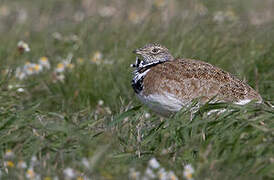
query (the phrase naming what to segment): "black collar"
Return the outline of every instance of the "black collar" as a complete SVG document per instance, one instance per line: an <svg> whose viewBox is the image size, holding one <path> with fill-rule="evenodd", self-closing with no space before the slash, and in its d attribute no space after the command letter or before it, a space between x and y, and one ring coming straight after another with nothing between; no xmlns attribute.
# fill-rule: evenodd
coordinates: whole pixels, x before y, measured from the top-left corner
<svg viewBox="0 0 274 180"><path fill-rule="evenodd" d="M159 61L151 63L143 64L143 62L140 63L139 67L136 68L136 71L140 73L142 73L148 69L150 69L150 68L162 63L166 62L164 61L160 62L162 61Z"/></svg>

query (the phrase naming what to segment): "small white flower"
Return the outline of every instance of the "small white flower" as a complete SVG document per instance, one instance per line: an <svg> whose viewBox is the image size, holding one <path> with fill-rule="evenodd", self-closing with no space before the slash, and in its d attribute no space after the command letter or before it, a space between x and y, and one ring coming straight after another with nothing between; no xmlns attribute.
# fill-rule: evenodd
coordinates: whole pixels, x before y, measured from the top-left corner
<svg viewBox="0 0 274 180"><path fill-rule="evenodd" d="M151 117L150 113L145 113L145 115L144 115L146 119L149 119Z"/></svg>
<svg viewBox="0 0 274 180"><path fill-rule="evenodd" d="M37 162L37 157L36 156L32 156L31 161L32 162Z"/></svg>
<svg viewBox="0 0 274 180"><path fill-rule="evenodd" d="M87 158L83 158L81 162L82 162L83 165L87 168L91 167L90 166L89 162Z"/></svg>
<svg viewBox="0 0 274 180"><path fill-rule="evenodd" d="M218 23L222 23L225 19L225 16L223 11L218 11L214 14L213 21L214 21Z"/></svg>
<svg viewBox="0 0 274 180"><path fill-rule="evenodd" d="M40 67L36 67L35 68L36 64L28 62L26 62L26 63L23 67L24 72L28 75L31 75L37 72L38 70L39 72Z"/></svg>
<svg viewBox="0 0 274 180"><path fill-rule="evenodd" d="M37 158L34 154L31 159L31 163L30 166L33 167L37 165L38 163L38 162Z"/></svg>
<svg viewBox="0 0 274 180"><path fill-rule="evenodd" d="M25 91L24 88L19 88L18 87L17 92L24 92Z"/></svg>
<svg viewBox="0 0 274 180"><path fill-rule="evenodd" d="M71 168L67 168L63 170L64 175L68 178L71 179L75 177L76 175L73 169Z"/></svg>
<svg viewBox="0 0 274 180"><path fill-rule="evenodd" d="M18 168L23 169L27 168L27 166L26 162L22 161L19 161L17 165Z"/></svg>
<svg viewBox="0 0 274 180"><path fill-rule="evenodd" d="M36 174L35 178L33 179L36 180L41 180L41 175L40 174Z"/></svg>
<svg viewBox="0 0 274 180"><path fill-rule="evenodd" d="M29 168L26 173L26 177L29 179L34 179L36 174L35 173L33 169L34 168Z"/></svg>
<svg viewBox="0 0 274 180"><path fill-rule="evenodd" d="M178 180L178 178L173 171L169 171L167 175L168 176L170 180Z"/></svg>
<svg viewBox="0 0 274 180"><path fill-rule="evenodd" d="M136 171L134 168L130 168L129 177L131 179L138 180L140 176L140 172Z"/></svg>
<svg viewBox="0 0 274 180"><path fill-rule="evenodd" d="M32 64L35 75L36 74L40 73L43 69L43 66L39 64Z"/></svg>
<svg viewBox="0 0 274 180"><path fill-rule="evenodd" d="M160 166L159 162L155 159L157 158L152 158L151 160L150 158L149 165L152 169L158 169Z"/></svg>
<svg viewBox="0 0 274 180"><path fill-rule="evenodd" d="M65 64L63 63L58 63L56 68L55 71L59 73L63 72L65 69Z"/></svg>
<svg viewBox="0 0 274 180"><path fill-rule="evenodd" d="M16 73L15 77L19 79L20 80L21 80L25 79L27 75L25 75L27 74L23 72L19 72L17 73Z"/></svg>
<svg viewBox="0 0 274 180"><path fill-rule="evenodd" d="M57 80L63 82L65 78L64 74L58 74L56 77Z"/></svg>
<svg viewBox="0 0 274 180"><path fill-rule="evenodd" d="M104 102L103 100L99 100L98 103L99 106L101 106L105 103Z"/></svg>
<svg viewBox="0 0 274 180"><path fill-rule="evenodd" d="M148 167L145 172L145 176L146 176L152 179L156 178L156 176L152 169L151 169Z"/></svg>
<svg viewBox="0 0 274 180"><path fill-rule="evenodd" d="M54 39L58 40L62 40L63 37L61 33L58 32L54 32L52 35Z"/></svg>
<svg viewBox="0 0 274 180"><path fill-rule="evenodd" d="M193 180L193 177L192 179L193 175L194 171L195 173L194 169L191 164L187 164L184 168L183 174L185 178L186 177L187 180Z"/></svg>
<svg viewBox="0 0 274 180"><path fill-rule="evenodd" d="M47 68L45 69L50 69L51 66L50 65L49 61L47 57L44 56L39 59L39 63L41 66Z"/></svg>
<svg viewBox="0 0 274 180"><path fill-rule="evenodd" d="M164 168L161 168L158 172L157 174L159 179L160 180L168 180L168 174Z"/></svg>
<svg viewBox="0 0 274 180"><path fill-rule="evenodd" d="M7 158L15 157L14 156L14 152L10 149L9 148L6 152L4 157Z"/></svg>
<svg viewBox="0 0 274 180"><path fill-rule="evenodd" d="M91 59L91 62L98 64L100 64L103 57L102 53L100 51L96 51Z"/></svg>
<svg viewBox="0 0 274 180"><path fill-rule="evenodd" d="M27 68L31 66L31 64L28 60L23 67L23 69L25 72Z"/></svg>
<svg viewBox="0 0 274 180"><path fill-rule="evenodd" d="M75 67L74 64L70 63L66 65L67 68L71 70L72 69Z"/></svg>
<svg viewBox="0 0 274 180"><path fill-rule="evenodd" d="M194 173L194 170L191 164L187 164L184 168L184 170L190 173Z"/></svg>
<svg viewBox="0 0 274 180"><path fill-rule="evenodd" d="M19 41L17 45L19 51L22 52L29 52L30 50L29 45L23 41Z"/></svg>
<svg viewBox="0 0 274 180"><path fill-rule="evenodd" d="M14 86L10 84L8 86L9 91L11 88L12 90Z"/></svg>

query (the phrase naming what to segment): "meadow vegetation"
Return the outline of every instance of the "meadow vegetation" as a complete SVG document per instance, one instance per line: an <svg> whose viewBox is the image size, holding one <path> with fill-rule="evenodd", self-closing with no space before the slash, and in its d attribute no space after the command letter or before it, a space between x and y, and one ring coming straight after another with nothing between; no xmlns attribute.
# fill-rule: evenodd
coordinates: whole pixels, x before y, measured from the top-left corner
<svg viewBox="0 0 274 180"><path fill-rule="evenodd" d="M90 0L28 0L21 1L0 0L0 31L1 35L0 58L0 179L41 179L45 180L62 179L182 179L250 179L274 179L274 108L268 104L274 104L274 5L272 0L257 1L253 0L210 0L206 1L198 0L171 1L165 0L118 0L112 1ZM259 105L253 103L243 106L221 103L204 105L191 119L189 109L183 109L173 117L161 118L142 105L137 99L131 86L132 70L129 65L136 60L131 51L150 42L158 42L168 47L174 56L204 60L228 71L247 82L261 94L266 103ZM208 115L209 110L228 108L225 113L219 114L215 113Z"/></svg>

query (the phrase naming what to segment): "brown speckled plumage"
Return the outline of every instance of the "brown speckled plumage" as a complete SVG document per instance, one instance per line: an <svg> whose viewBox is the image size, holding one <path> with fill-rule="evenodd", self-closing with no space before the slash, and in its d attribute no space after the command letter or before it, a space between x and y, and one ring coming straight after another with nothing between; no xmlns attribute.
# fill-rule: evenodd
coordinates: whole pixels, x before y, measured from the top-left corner
<svg viewBox="0 0 274 180"><path fill-rule="evenodd" d="M142 57L142 59L136 58L136 64L131 65L137 69L134 72L134 77L132 81L132 85L140 100L142 101L155 111L163 115L168 116L173 112L177 112L183 106L195 99L199 99L202 104L213 98L218 101L223 102L232 102L242 104L254 100L258 102L262 102L262 99L260 95L246 83L227 72L206 62L190 59L175 59L169 52L167 48L158 44L149 44L141 48L137 49L133 52Z"/></svg>
<svg viewBox="0 0 274 180"><path fill-rule="evenodd" d="M199 97L204 101L208 100L216 96L216 99L219 100L229 102L233 102L245 99L255 99L261 101L260 95L247 84L237 78L229 73L224 71L223 70L212 65L201 61L189 59L177 59L173 61L168 61L157 65L151 68L144 78L144 87L143 94L147 96L147 95L155 93L160 93L167 92L172 94L176 94L177 97L183 100L192 100Z"/></svg>

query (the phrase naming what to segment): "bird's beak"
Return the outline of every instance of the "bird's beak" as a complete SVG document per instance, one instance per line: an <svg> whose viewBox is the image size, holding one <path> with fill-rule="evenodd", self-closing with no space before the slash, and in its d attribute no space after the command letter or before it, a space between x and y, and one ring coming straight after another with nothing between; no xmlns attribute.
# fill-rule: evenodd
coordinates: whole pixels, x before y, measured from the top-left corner
<svg viewBox="0 0 274 180"><path fill-rule="evenodd" d="M131 51L135 54L136 54L140 55L140 51L141 50L137 49L133 51Z"/></svg>

